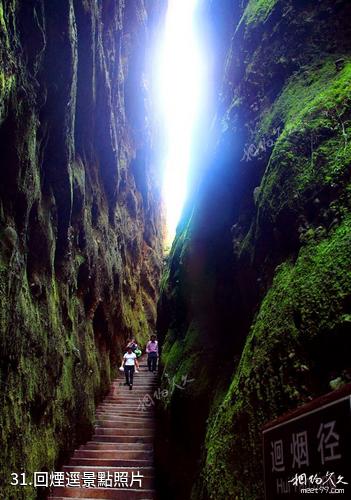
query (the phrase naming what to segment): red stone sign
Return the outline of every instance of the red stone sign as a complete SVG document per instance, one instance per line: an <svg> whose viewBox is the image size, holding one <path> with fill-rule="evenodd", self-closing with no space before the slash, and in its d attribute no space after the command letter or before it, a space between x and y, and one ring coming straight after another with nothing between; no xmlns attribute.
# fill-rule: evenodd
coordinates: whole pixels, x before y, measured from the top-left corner
<svg viewBox="0 0 351 500"><path fill-rule="evenodd" d="M295 411L281 417L265 426L263 430L263 439L265 496L266 500L287 499L297 499L301 500L311 495L318 495L318 499L327 498L335 494L340 500L351 499L351 383L339 390L317 399Z"/></svg>

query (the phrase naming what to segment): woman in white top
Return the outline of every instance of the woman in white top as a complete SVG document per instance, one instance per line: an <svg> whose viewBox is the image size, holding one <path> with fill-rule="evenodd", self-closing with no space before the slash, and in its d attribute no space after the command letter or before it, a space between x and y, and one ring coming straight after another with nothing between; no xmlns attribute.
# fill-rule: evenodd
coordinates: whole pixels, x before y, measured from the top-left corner
<svg viewBox="0 0 351 500"><path fill-rule="evenodd" d="M125 375L126 381L125 385L129 385L129 389L132 390L133 382L133 378L135 366L138 370L139 368L139 363L138 363L136 354L133 352L131 346L129 346L126 353L124 354L123 359L123 364Z"/></svg>

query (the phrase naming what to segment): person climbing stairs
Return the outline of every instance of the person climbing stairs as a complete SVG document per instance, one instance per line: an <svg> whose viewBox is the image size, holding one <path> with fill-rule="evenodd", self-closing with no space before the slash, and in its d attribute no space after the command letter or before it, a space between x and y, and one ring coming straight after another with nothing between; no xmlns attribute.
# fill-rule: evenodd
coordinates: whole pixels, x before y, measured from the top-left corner
<svg viewBox="0 0 351 500"><path fill-rule="evenodd" d="M48 498L52 500L61 500L69 498L92 499L154 500L156 496L154 485L154 475L153 444L155 427L153 394L156 388L157 375L148 371L145 357L140 358L140 369L134 379L133 392L124 383L124 377L121 373L112 384L110 392L101 404L97 407L95 432L91 440L75 451L68 465L64 466L60 475L64 477L63 486L54 488Z"/></svg>

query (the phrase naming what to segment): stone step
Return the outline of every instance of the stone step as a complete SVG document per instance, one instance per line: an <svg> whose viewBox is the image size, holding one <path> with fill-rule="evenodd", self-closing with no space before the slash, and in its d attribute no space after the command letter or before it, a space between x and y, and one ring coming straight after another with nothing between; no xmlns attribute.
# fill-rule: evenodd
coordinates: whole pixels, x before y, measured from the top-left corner
<svg viewBox="0 0 351 500"><path fill-rule="evenodd" d="M141 403L142 403L146 402L146 398L136 398L131 400L125 401L127 400L123 398L121 399L123 400L115 402L117 401L115 399L111 401L106 400L97 407L96 410L98 410L101 408L113 408L117 409L130 408L133 404L133 406L137 406ZM151 402L156 402L152 399L151 401L148 397L149 404L148 402L150 408L156 406Z"/></svg>
<svg viewBox="0 0 351 500"><path fill-rule="evenodd" d="M115 394L119 394L128 395L138 393L152 393L158 390L158 386L146 386L144 387L133 384L132 389L128 386L111 387L109 392L106 394L106 398L112 394L117 395Z"/></svg>
<svg viewBox="0 0 351 500"><path fill-rule="evenodd" d="M106 398L104 401L105 405L107 403L111 403L117 405L122 404L126 405L130 404L134 404L144 400L144 401L148 400L149 402L150 398L149 397L145 398L137 395L132 395L128 397L120 396L112 398Z"/></svg>
<svg viewBox="0 0 351 500"><path fill-rule="evenodd" d="M107 394L114 393L123 393L127 394L131 392L153 392L157 390L158 389L157 384L154 385L140 386L133 384L133 388L131 389L127 386L113 386L110 388L110 392Z"/></svg>
<svg viewBox="0 0 351 500"><path fill-rule="evenodd" d="M94 434L93 439L91 440L100 442L121 443L153 443L153 436L120 435L104 435Z"/></svg>
<svg viewBox="0 0 351 500"><path fill-rule="evenodd" d="M95 472L95 473L103 471L114 473L115 472L127 472L130 476L134 471L134 474L139 471L144 477L154 478L155 474L154 466L145 466L136 468L134 467L121 466L119 467L110 467L88 466L78 466L68 465L63 467L63 472Z"/></svg>
<svg viewBox="0 0 351 500"><path fill-rule="evenodd" d="M159 384L149 384L141 385L133 383L133 389L129 389L129 385L112 385L108 394L112 392L114 393L119 392L127 393L135 391L136 392L152 392L157 391Z"/></svg>
<svg viewBox="0 0 351 500"><path fill-rule="evenodd" d="M159 380L155 378L156 379L149 379L148 381L141 383L139 380L135 379L133 381L133 388L137 388L141 390L149 389L152 388L156 388L159 384ZM123 390L127 390L129 389L124 379L118 382L113 382L110 387L110 390L116 389Z"/></svg>
<svg viewBox="0 0 351 500"><path fill-rule="evenodd" d="M154 405L150 406L141 401L136 400L132 402L131 401L128 405L123 403L119 404L107 403L111 406L105 406L102 408L100 408L96 411L100 411L100 409L108 410L117 411L143 411L143 408L156 410Z"/></svg>
<svg viewBox="0 0 351 500"><path fill-rule="evenodd" d="M103 413L112 415L129 417L134 418L132 417L148 420L148 419L152 419L153 415L153 412L141 409L137 409L139 410L131 411L122 411L114 412L109 410Z"/></svg>
<svg viewBox="0 0 351 500"><path fill-rule="evenodd" d="M135 411L139 408L144 408L152 410L156 409L155 408L155 404L141 400L135 400L135 401L128 403L129 404L122 402L115 404L117 403L106 402L102 405L99 406L96 411L98 411L102 409L106 410L121 411Z"/></svg>
<svg viewBox="0 0 351 500"><path fill-rule="evenodd" d="M160 381L159 380L155 378L156 379L149 379L147 382L143 383L135 379L133 381L133 389L136 388L140 390L146 390L155 389L160 385ZM119 390L129 390L129 386L125 384L127 383L125 382L124 378L123 381L111 383L110 390L116 389Z"/></svg>
<svg viewBox="0 0 351 500"><path fill-rule="evenodd" d="M133 382L133 390L135 389L142 390L157 389L158 384L159 386L158 380L151 380L147 383L141 383L135 380ZM123 380L123 382L116 383L116 382L112 383L110 387L110 390L115 390L113 389L120 390L125 390L125 391L129 390L129 389L128 385L124 385L126 384Z"/></svg>
<svg viewBox="0 0 351 500"><path fill-rule="evenodd" d="M135 398L137 399L133 400L131 404L124 401L120 402L111 402L105 401L96 409L100 409L101 407L110 408L120 409L129 408L133 405L133 406L137 406L141 403L145 403L144 402L142 398ZM151 400L149 400L149 407L152 408L156 405L152 404Z"/></svg>
<svg viewBox="0 0 351 500"><path fill-rule="evenodd" d="M119 409L117 408L100 408L96 410L96 415L100 415L98 414L104 415L108 414L115 415L119 415ZM149 417L143 415L144 412L141 411L136 413L136 416L129 417L133 420L143 420L143 421L148 418L150 419L148 420L154 420L154 416L152 415ZM123 418L127 420L129 418L121 416Z"/></svg>
<svg viewBox="0 0 351 500"><path fill-rule="evenodd" d="M97 499L154 500L156 496L154 488L153 445L155 428L154 409L153 405L142 404L148 394L151 399L154 392L158 387L158 376L147 371L146 364L143 369L135 377L133 391L124 385L123 373L112 383L109 393L101 404L96 408L96 422L94 434L90 440L75 451L68 464L63 467L62 471L81 473L79 481L81 487L67 487L55 488L49 497L52 500L62 500L70 498L85 500ZM122 483L111 488L87 488L84 479L83 473L93 473L95 486L98 486L98 478L104 474L107 479L122 472L128 473L129 485L123 488ZM136 482L130 484L133 473L143 475L141 486Z"/></svg>
<svg viewBox="0 0 351 500"><path fill-rule="evenodd" d="M134 388L123 391L125 390L116 390L112 392L107 394L105 400L109 399L126 398L142 397L149 394L151 395L155 393L156 391L151 389L141 390L139 390L133 387Z"/></svg>
<svg viewBox="0 0 351 500"><path fill-rule="evenodd" d="M127 450L131 449L150 450L152 451L152 446L146 443L113 443L93 441L90 441L83 445L78 449L91 449L96 450L101 449L108 450L106 449L117 450Z"/></svg>
<svg viewBox="0 0 351 500"><path fill-rule="evenodd" d="M145 394L149 393L152 394L158 390L157 388L151 387L140 388L134 385L133 386L131 390L129 387L116 388L112 388L107 394L106 397L110 397L111 395L115 396L116 395L121 395L126 396L136 394Z"/></svg>
<svg viewBox="0 0 351 500"><path fill-rule="evenodd" d="M107 413L103 413L96 417L96 427L106 427L98 423L98 421L111 422L115 425L120 424L119 427L129 429L129 428L134 429L138 429L140 425L144 428L148 428L153 429L155 428L155 422L152 418L134 417L125 417L122 415L110 413L105 412Z"/></svg>
<svg viewBox="0 0 351 500"><path fill-rule="evenodd" d="M119 426L111 428L110 427L96 426L95 429L95 435L113 435L117 436L120 435L122 436L128 434L134 436L153 436L154 434L153 429L147 429L143 428L131 429L129 433L127 431L126 433L126 428Z"/></svg>
<svg viewBox="0 0 351 500"><path fill-rule="evenodd" d="M136 385L143 386L152 385L150 384L155 384L159 382L159 378L157 374L156 375L149 372L145 372L142 377L141 374L136 374L133 381ZM125 376L123 372L123 375L122 375L113 381L112 380L111 386L123 386L126 382Z"/></svg>
<svg viewBox="0 0 351 500"><path fill-rule="evenodd" d="M79 449L74 452L73 458L86 458L111 459L116 459L120 460L125 458L127 460L131 459L140 460L151 460L154 454L150 451L142 450L104 450L100 449L96 450L87 449L83 450Z"/></svg>
<svg viewBox="0 0 351 500"><path fill-rule="evenodd" d="M144 422L144 423L136 421L132 421L124 420L121 418L116 419L111 419L111 417L103 417L96 421L96 425L103 428L121 428L125 431L141 429L145 430L147 429L153 431L155 428L155 424L152 422Z"/></svg>
<svg viewBox="0 0 351 500"><path fill-rule="evenodd" d="M148 412L146 410L152 410L155 408L151 407L146 407L145 411L141 408L145 407L144 405L140 405L140 409L138 410L133 410L125 408L116 407L114 406L102 407L96 410L96 414L109 414L107 413L119 415L125 413L130 414L136 418L145 418L149 417L151 419L155 418L154 417L154 411Z"/></svg>
<svg viewBox="0 0 351 500"><path fill-rule="evenodd" d="M129 390L127 394L123 394L121 391L117 391L112 393L109 393L106 397L105 401L110 401L108 400L117 401L121 400L140 399L148 399L152 398L155 391L139 391L132 389L134 390Z"/></svg>
<svg viewBox="0 0 351 500"><path fill-rule="evenodd" d="M142 401L147 402L145 401L149 401L150 405L154 402L156 401L156 399L151 397L139 396L133 396L129 397L122 397L108 398L103 401L99 406L104 405L110 405L112 404L116 406L126 405L130 404L130 402L134 403Z"/></svg>
<svg viewBox="0 0 351 500"><path fill-rule="evenodd" d="M150 401L150 398L148 398L140 397L136 395L134 396L126 397L106 398L104 402L104 404L113 404L118 405L122 404L126 405L135 404L144 401L144 402L149 401Z"/></svg>
<svg viewBox="0 0 351 500"><path fill-rule="evenodd" d="M153 394L157 392L159 388L155 387L150 387L140 388L134 385L133 386L131 390L129 387L116 388L112 388L107 394L106 397L117 396L129 396L137 394L141 395L142 394Z"/></svg>
<svg viewBox="0 0 351 500"><path fill-rule="evenodd" d="M144 400L136 400L131 403L126 403L122 402L118 403L105 402L97 408L97 412L98 411L103 408L104 409L120 410L131 411L135 411L131 409L133 408L142 407L146 407L152 409L154 409L155 405L151 403L145 404Z"/></svg>
<svg viewBox="0 0 351 500"><path fill-rule="evenodd" d="M157 387L160 383L160 380L157 378L148 378L148 379L141 382L139 378L134 378L133 383L133 388L136 387L136 388L145 389L153 388ZM110 390L114 389L115 388L128 390L128 385L126 385L126 382L124 378L120 380L112 382L110 386Z"/></svg>
<svg viewBox="0 0 351 500"><path fill-rule="evenodd" d="M109 419L107 420L121 419L121 423L125 419L130 419L131 422L138 423L142 425L145 423L152 423L153 421L152 415L148 413L141 411L143 410L138 410L138 412L134 414L131 413L127 415L116 412L107 411L105 412L99 412L96 416L96 420L103 419Z"/></svg>
<svg viewBox="0 0 351 500"><path fill-rule="evenodd" d="M147 427L155 428L156 425L152 418L144 416L123 416L123 415L105 412L106 413L100 413L96 415L97 421L112 421L116 423L120 423L122 424L127 423L135 425L141 425Z"/></svg>
<svg viewBox="0 0 351 500"><path fill-rule="evenodd" d="M133 388L134 389L130 390L129 386L124 384L112 385L110 387L110 391L117 391L122 392L135 391L133 390L140 391L154 391L158 389L159 385L160 384L156 383L142 384L144 385L138 384L133 381Z"/></svg>
<svg viewBox="0 0 351 500"><path fill-rule="evenodd" d="M69 460L69 465L84 465L89 466L112 467L121 467L125 466L132 467L136 468L144 466L153 466L153 458L147 459L134 459L120 458L122 459L114 458L101 458L101 459L94 457L90 458L86 457L79 457L75 458L74 456Z"/></svg>
<svg viewBox="0 0 351 500"><path fill-rule="evenodd" d="M148 409L155 409L155 405L151 403L146 403L146 400L136 398L136 399L131 401L125 402L125 400L117 403L113 402L106 402L102 405L96 408L96 412L101 410L124 411L136 411L132 409L138 407L142 408L146 407Z"/></svg>
<svg viewBox="0 0 351 500"><path fill-rule="evenodd" d="M101 408L108 411L119 412L133 412L133 413L137 412L141 415L142 414L146 415L148 414L152 415L155 409L152 405L152 407L148 407L144 405L141 403L135 403L132 405L120 405L122 406L110 405L112 406Z"/></svg>
<svg viewBox="0 0 351 500"><path fill-rule="evenodd" d="M137 500L154 500L156 497L154 490L122 488L117 489L103 488L56 488L54 495L48 498L52 500L58 500L68 498L92 499Z"/></svg>

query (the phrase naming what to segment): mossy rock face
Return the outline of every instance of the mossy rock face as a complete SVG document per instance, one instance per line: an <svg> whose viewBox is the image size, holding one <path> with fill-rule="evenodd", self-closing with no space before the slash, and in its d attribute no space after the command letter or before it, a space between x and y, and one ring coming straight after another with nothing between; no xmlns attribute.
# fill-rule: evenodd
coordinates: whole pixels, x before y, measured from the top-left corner
<svg viewBox="0 0 351 500"><path fill-rule="evenodd" d="M151 31L144 8L136 5L126 8L124 2L103 3L65 0L57 2L0 1L0 139L2 179L0 185L0 426L0 498L33 499L45 493L30 486L17 488L10 485L12 473L26 473L28 481L34 471L58 470L74 448L89 438L94 421L95 406L107 391L111 380L115 375L127 337L135 336L142 345L154 330L161 261L162 230L159 188L150 182L157 174L147 158L151 156L151 131L145 125L145 110L140 109L139 126L134 128L125 106L125 94L139 93L146 102L142 76L146 71L143 56L136 57L136 46L147 46ZM133 168L142 151L143 158L137 177ZM125 79L123 83L115 76L122 66Z"/></svg>
<svg viewBox="0 0 351 500"><path fill-rule="evenodd" d="M351 67L349 61L345 55L342 69L336 69L335 58L316 65L295 74L287 83L273 106L265 112L257 130L258 137L275 127L280 128L280 135L276 139L256 197L257 217L247 238L245 246L251 249L251 258L260 261L262 252L265 259L268 252L280 258L305 242L311 237L326 234L331 226L339 223L344 213L348 211L349 203L348 187L350 175L351 152L349 139L351 132L351 118L349 110L349 74Z"/></svg>
<svg viewBox="0 0 351 500"><path fill-rule="evenodd" d="M250 0L247 4L243 16L243 21L247 24L257 24L264 21L268 18L274 7L278 3L277 0Z"/></svg>
<svg viewBox="0 0 351 500"><path fill-rule="evenodd" d="M262 498L263 485L261 467L262 458L261 439L261 430L264 423L316 396L332 390L332 381L338 378L345 383L351 379L350 363L347 355L351 330L349 318L349 303L351 292L350 256L349 251L351 240L351 222L349 217L326 238L318 242L311 242L302 248L296 261L283 263L277 270L271 287L265 296L247 339L238 369L221 405L208 426L206 444L206 462L204 477L209 498L228 498L253 499Z"/></svg>
<svg viewBox="0 0 351 500"><path fill-rule="evenodd" d="M174 392L163 406L162 413L167 430L176 433L176 424L195 437L185 444L180 431L168 444L177 459L168 461L169 471L187 455L193 457L184 474L179 469L174 498L259 500L263 497L261 430L263 424L313 398L329 391L351 379L350 364L346 354L350 332L350 207L351 122L350 107L350 28L344 20L350 16L350 6L347 1L309 3L297 1L251 1L236 3L236 9L224 6L222 16L229 16L232 23L220 79L223 83L212 132L216 134L215 150L208 150L209 164L204 168L194 200L188 206L170 254L159 306L158 330L164 341L162 358L167 374L177 380L189 372L195 380L181 395ZM174 414L187 423L171 422ZM216 26L230 22L216 17ZM167 476L166 458L163 454L163 468Z"/></svg>
<svg viewBox="0 0 351 500"><path fill-rule="evenodd" d="M287 207L296 205L301 213L301 208L298 202L307 203L314 194L332 189L335 184L342 183L345 176L349 173L348 168L350 161L350 143L349 139L351 131L349 83L351 72L351 64L345 56L343 69L337 70L334 59L299 73L290 80L273 106L263 119L262 129L267 131L273 128L273 123L281 127L281 133L274 146L271 157L262 181L258 203L260 210L269 212L278 219L281 212Z"/></svg>

